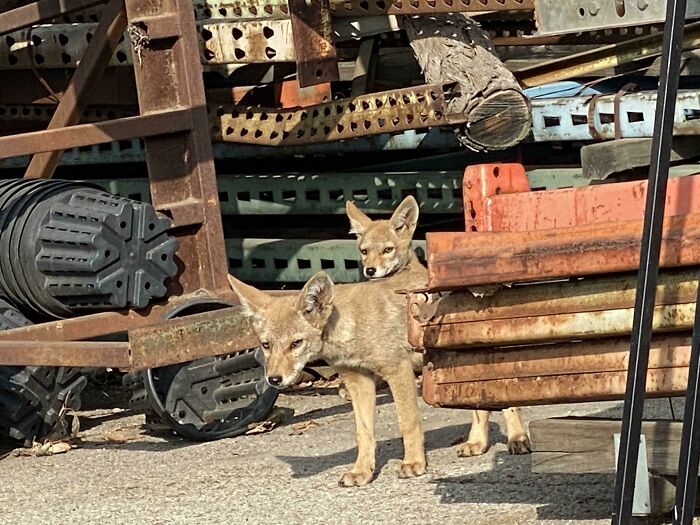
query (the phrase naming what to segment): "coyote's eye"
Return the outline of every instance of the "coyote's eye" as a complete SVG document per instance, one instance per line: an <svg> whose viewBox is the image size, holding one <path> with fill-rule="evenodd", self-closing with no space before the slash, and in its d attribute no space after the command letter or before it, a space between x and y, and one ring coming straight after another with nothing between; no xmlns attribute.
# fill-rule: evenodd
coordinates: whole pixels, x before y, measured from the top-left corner
<svg viewBox="0 0 700 525"><path fill-rule="evenodd" d="M367 255L367 250L365 249L361 249L360 251L362 255Z"/></svg>
<svg viewBox="0 0 700 525"><path fill-rule="evenodd" d="M386 254L390 253L394 251L394 247L389 246L384 248L384 253Z"/></svg>
<svg viewBox="0 0 700 525"><path fill-rule="evenodd" d="M293 349L299 348L302 344L303 343L303 339L298 339L291 342L290 348Z"/></svg>
<svg viewBox="0 0 700 525"><path fill-rule="evenodd" d="M268 341L264 340L260 342L261 347L266 350L270 348L270 345Z"/></svg>

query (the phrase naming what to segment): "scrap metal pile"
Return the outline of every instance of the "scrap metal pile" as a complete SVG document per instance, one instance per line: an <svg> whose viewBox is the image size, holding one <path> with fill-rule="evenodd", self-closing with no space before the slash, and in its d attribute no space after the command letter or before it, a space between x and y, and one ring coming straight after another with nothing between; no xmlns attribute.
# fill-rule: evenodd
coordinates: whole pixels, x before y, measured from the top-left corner
<svg viewBox="0 0 700 525"><path fill-rule="evenodd" d="M663 26L663 3L584 0L575 3L546 0L288 0L194 0L196 43L163 58L187 33L173 3L127 0L125 15L121 1L78 0L68 10L48 1L44 11L23 10L28 0L4 2L0 17L0 137L50 128L55 135L4 151L0 164L2 178L43 178L55 170L61 179L87 180L111 195L61 182L3 186L0 243L0 294L35 321L104 309L143 308L153 299L178 292L171 279L178 254L195 289L221 290L221 274L208 277L199 260L220 255L205 246L218 224L203 219L216 202L214 187L169 181L190 175L171 167L191 161L189 155L156 143L157 123L167 110L170 139L205 125L217 163L218 195L229 270L244 280L278 287L303 282L322 268L340 283L360 278L357 248L348 238L343 203L352 199L374 215L389 212L409 193L421 202L420 234L432 230L474 231L539 232L541 225L520 224L526 205L515 201L540 194L529 190L554 189L636 177L648 163ZM230 434L274 404L274 395L263 387L257 354L246 348L232 357L207 358L129 376L140 398L179 432L201 440ZM676 175L694 174L700 106L697 52L700 42L700 2L690 2L683 48L683 75L674 124ZM468 281L439 256L454 253L429 240L427 251L432 273L453 282L430 285L434 290L514 281L522 266L493 278ZM24 412L48 414L54 402L31 401L25 369L37 380L38 367L0 371L0 390L22 398ZM451 303L422 295L416 343L439 349L444 337L431 319ZM522 161L527 169L518 175L485 175L462 192L465 164ZM163 63L202 62L206 102L200 102L187 72L175 76ZM577 200L558 193L542 209L567 211ZM73 138L59 128L120 119L122 127L76 128ZM81 78L85 88L76 94L69 79L82 63L91 65ZM197 232L178 249L167 231L170 223L176 231ZM171 172L145 180L145 161ZM228 305L220 303L186 307L171 317ZM24 155L42 150L46 139L64 153ZM176 195L210 191L211 195L168 200L171 187ZM41 429L16 431L13 436L30 440ZM122 215L130 215L129 237L121 234ZM609 238L637 234L615 226ZM427 375L436 384L466 381ZM497 244L516 247L525 238L515 237ZM90 43L99 38L105 46L91 55ZM472 345L475 335L449 344ZM613 154L608 139L628 153ZM480 268L479 259L470 258L469 271ZM111 272L112 265L123 266L123 275ZM482 260L491 258L486 240ZM59 380L55 392L72 380ZM69 112L58 103L73 102Z"/></svg>

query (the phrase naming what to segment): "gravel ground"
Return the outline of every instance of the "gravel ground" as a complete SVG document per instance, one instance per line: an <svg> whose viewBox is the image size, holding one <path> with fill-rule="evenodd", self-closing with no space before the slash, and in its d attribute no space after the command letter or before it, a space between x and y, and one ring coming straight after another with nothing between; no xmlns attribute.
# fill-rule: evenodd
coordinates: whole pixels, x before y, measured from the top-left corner
<svg viewBox="0 0 700 525"><path fill-rule="evenodd" d="M466 435L469 412L422 407L430 472L425 477L400 481L394 472L403 452L392 402L387 392L380 392L377 411L378 477L370 486L352 489L337 487L337 479L354 460L355 450L351 406L333 393L282 395L277 405L287 414L286 423L266 433L207 443L192 443L144 430L144 416L117 407L80 413L81 429L79 447L62 454L48 457L27 457L11 451L0 463L0 523L16 525L73 524L133 524L328 523L336 524L379 523L503 524L508 525L557 523L608 524L613 477L604 475L540 475L531 472L529 456L508 456L500 413L494 416L491 428L492 447L487 454L476 458L457 458L453 445ZM523 409L525 420L566 415L602 414L620 415L619 402ZM294 432L291 425L313 420L303 431ZM656 412L668 411L668 401L655 407Z"/></svg>

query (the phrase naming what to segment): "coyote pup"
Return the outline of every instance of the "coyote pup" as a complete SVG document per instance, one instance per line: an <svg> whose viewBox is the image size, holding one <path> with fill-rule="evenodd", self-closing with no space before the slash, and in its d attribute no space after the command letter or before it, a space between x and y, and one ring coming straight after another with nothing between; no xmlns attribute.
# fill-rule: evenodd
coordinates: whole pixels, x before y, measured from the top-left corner
<svg viewBox="0 0 700 525"><path fill-rule="evenodd" d="M408 196L399 205L389 220L372 220L350 201L346 201L346 212L351 224L350 233L354 233L357 237L365 277L371 280L381 280L394 281L393 289L423 287L427 281L427 272L416 256L411 245L419 213L419 207L414 197ZM488 449L488 423L490 411L472 410L472 425L466 442L460 444L457 448L458 455L463 457L481 455ZM506 425L508 450L512 454L524 454L529 452L530 444L517 407L502 410ZM414 363L416 371L420 370L422 356L416 353ZM402 226L406 224L410 224L409 229Z"/></svg>
<svg viewBox="0 0 700 525"><path fill-rule="evenodd" d="M345 487L367 485L374 477L376 447L374 427L376 398L375 377L379 377L388 383L394 399L404 446L404 458L398 470L399 477L406 478L423 475L426 470L424 443L412 362L414 352L407 341L406 324L406 298L393 292L402 285L391 279L336 286L325 272L317 272L296 296L271 296L229 276L230 284L251 317L253 329L258 337L265 357L265 370L267 381L276 388L285 388L293 384L306 364L313 360L322 359L336 368L350 395L354 413L358 453L355 465L340 478L339 484ZM412 225L396 224L399 230L412 230Z"/></svg>

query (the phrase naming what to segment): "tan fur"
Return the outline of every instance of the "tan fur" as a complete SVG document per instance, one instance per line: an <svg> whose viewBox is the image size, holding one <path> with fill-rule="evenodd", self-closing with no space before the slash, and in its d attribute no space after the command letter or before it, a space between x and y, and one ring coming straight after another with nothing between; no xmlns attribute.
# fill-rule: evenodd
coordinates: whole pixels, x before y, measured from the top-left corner
<svg viewBox="0 0 700 525"><path fill-rule="evenodd" d="M419 214L419 205L413 197L409 196L401 202L389 220L377 220L373 221L350 201L346 202L346 211L351 223L351 232L357 236L365 277L378 280L408 272L413 280L406 288L419 288L427 283L427 271L417 259L411 245ZM458 455L463 457L480 455L488 451L489 420L490 412L473 410L472 415L472 424L466 441L457 447ZM512 454L524 454L530 452L530 442L520 416L520 411L516 407L502 410L506 425L508 451ZM414 353L414 369L418 372L422 366L422 354ZM367 267L375 269L370 276L367 272ZM394 248L388 253L384 253L387 246Z"/></svg>
<svg viewBox="0 0 700 525"><path fill-rule="evenodd" d="M342 476L339 483L344 486L365 485L373 479L375 464L374 418L375 414L375 376L387 381L394 398L404 445L404 458L399 468L399 477L415 477L425 473L426 463L416 388L412 365L413 351L407 342L406 299L394 291L408 286L416 280L410 268L386 279L347 285L334 285L325 272L315 273L298 295L272 297L229 276L231 285L252 318L253 327L260 340L266 362L266 378L281 389L292 385L306 364L313 360L322 359L337 369L350 395L355 418L358 455L354 466Z"/></svg>

